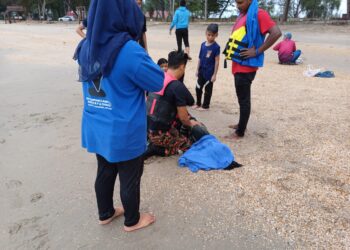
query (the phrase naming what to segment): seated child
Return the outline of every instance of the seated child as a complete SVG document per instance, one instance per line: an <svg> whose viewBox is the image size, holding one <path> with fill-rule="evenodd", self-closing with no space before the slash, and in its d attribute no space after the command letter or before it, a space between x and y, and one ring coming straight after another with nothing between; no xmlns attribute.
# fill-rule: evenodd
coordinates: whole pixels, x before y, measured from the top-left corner
<svg viewBox="0 0 350 250"><path fill-rule="evenodd" d="M167 72L168 68L168 63L167 59L163 58L160 58L157 63L164 72Z"/></svg>
<svg viewBox="0 0 350 250"><path fill-rule="evenodd" d="M274 45L273 50L278 51L279 62L282 64L295 64L297 59L298 59L301 54L301 50L296 50L296 46L294 41L292 39L291 41L292 35L290 32L286 32L284 36L284 40L279 43L275 46Z"/></svg>

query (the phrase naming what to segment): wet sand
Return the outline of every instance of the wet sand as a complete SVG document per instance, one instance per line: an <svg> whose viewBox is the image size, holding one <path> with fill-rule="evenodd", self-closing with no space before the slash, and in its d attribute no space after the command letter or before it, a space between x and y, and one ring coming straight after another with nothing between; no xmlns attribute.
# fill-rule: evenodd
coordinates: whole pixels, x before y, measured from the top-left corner
<svg viewBox="0 0 350 250"><path fill-rule="evenodd" d="M278 64L276 54L271 50L266 53L265 67L259 71L252 87L252 112L245 138L236 142L223 139L231 132L227 126L238 121L238 106L230 70L221 67L214 87L211 109L207 112L192 112L195 116L205 123L211 132L231 147L237 160L245 167L232 171L193 172L177 167L177 157L151 159L146 162L142 185L141 211L154 211L158 220L152 227L130 234L122 232L123 219L119 219L104 227L97 224L97 211L93 185L96 172L96 158L80 147L80 125L82 105L81 86L77 81L77 66L71 58L79 38L74 31L75 26L67 24L20 24L8 25L0 24L0 79L1 95L0 116L0 216L1 222L0 249L214 249L350 249L350 94L349 90L350 70L350 26L282 26L282 31L292 31L298 47L303 51L304 65L282 66ZM168 36L168 26L151 24L148 28L148 39L150 54L155 61L176 47L175 36ZM188 64L185 83L194 95L196 56L204 39L205 25L191 25L190 38L193 61ZM335 71L335 79L307 78L302 74L308 64ZM218 41L223 48L229 32L229 25L221 26ZM118 187L115 191L116 204L120 204Z"/></svg>

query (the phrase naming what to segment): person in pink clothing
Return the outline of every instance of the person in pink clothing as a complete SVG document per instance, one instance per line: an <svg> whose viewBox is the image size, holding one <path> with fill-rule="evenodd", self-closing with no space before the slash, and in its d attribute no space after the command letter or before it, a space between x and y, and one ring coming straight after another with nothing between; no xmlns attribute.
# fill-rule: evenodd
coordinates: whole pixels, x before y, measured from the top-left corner
<svg viewBox="0 0 350 250"><path fill-rule="evenodd" d="M295 64L297 59L298 59L301 54L301 50L296 50L296 46L294 41L292 39L291 41L292 35L290 32L286 32L284 36L284 40L279 43L275 46L274 46L273 50L278 51L279 62L282 64Z"/></svg>

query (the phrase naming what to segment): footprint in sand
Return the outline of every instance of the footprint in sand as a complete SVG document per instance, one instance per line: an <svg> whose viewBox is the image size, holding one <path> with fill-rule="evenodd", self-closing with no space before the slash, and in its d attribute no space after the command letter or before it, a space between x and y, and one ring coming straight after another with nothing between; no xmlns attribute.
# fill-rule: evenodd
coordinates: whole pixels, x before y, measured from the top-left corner
<svg viewBox="0 0 350 250"><path fill-rule="evenodd" d="M12 235L17 234L20 230L22 226L21 224L16 223L14 224L9 227L9 234Z"/></svg>
<svg viewBox="0 0 350 250"><path fill-rule="evenodd" d="M56 149L62 151L70 149L74 144L67 144L65 145L60 145L53 147Z"/></svg>
<svg viewBox="0 0 350 250"><path fill-rule="evenodd" d="M9 227L9 234L12 235L17 234L21 229L29 224L31 224L35 223L41 219L41 217L36 217L38 216L28 219L24 219L19 221L15 223Z"/></svg>
<svg viewBox="0 0 350 250"><path fill-rule="evenodd" d="M155 162L157 162L157 158L159 157L154 156L152 157L151 157L144 161L145 166L146 165L149 165Z"/></svg>
<svg viewBox="0 0 350 250"><path fill-rule="evenodd" d="M296 116L292 116L288 118L292 121L297 121L301 119L300 117Z"/></svg>
<svg viewBox="0 0 350 250"><path fill-rule="evenodd" d="M6 140L4 139L0 139L0 144L5 144L6 142Z"/></svg>
<svg viewBox="0 0 350 250"><path fill-rule="evenodd" d="M237 111L233 111L225 109L223 110L221 110L221 112L228 115L237 114L239 113Z"/></svg>
<svg viewBox="0 0 350 250"><path fill-rule="evenodd" d="M239 186L235 188L234 191L234 192L238 198L242 198L245 194L245 190L241 187L240 188Z"/></svg>
<svg viewBox="0 0 350 250"><path fill-rule="evenodd" d="M41 222L42 217L36 216L34 217L20 220L13 224L8 228L8 232L14 249L23 249L21 248L30 249L49 249L49 242L48 231L45 227L44 229Z"/></svg>
<svg viewBox="0 0 350 250"><path fill-rule="evenodd" d="M11 189L19 187L22 185L22 182L18 180L10 180L10 181L6 183L6 187L9 189Z"/></svg>
<svg viewBox="0 0 350 250"><path fill-rule="evenodd" d="M48 114L38 113L33 113L29 115L32 118L34 118L34 121L40 124L50 124L55 122L56 121L60 121L65 119L64 117L57 115L57 113Z"/></svg>
<svg viewBox="0 0 350 250"><path fill-rule="evenodd" d="M268 136L267 132L254 132L254 134L262 138L266 138Z"/></svg>
<svg viewBox="0 0 350 250"><path fill-rule="evenodd" d="M49 115L46 115L41 119L40 120L41 123L49 124L53 122L54 122L55 119L56 118Z"/></svg>
<svg viewBox="0 0 350 250"><path fill-rule="evenodd" d="M31 195L31 197L30 202L33 203L37 202L38 201L44 197L44 194L42 193L35 193Z"/></svg>

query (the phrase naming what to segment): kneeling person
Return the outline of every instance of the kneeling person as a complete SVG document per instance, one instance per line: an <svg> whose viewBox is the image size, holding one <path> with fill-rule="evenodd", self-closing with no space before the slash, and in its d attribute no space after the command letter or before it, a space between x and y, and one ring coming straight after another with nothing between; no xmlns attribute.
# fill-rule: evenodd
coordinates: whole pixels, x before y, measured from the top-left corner
<svg viewBox="0 0 350 250"><path fill-rule="evenodd" d="M145 155L146 158L155 155L167 156L176 154L180 151L185 151L190 147L192 143L190 139L192 128L197 125L202 125L189 115L186 105L191 107L194 103L194 98L182 81L178 81L183 77L188 59L188 55L180 51L174 51L168 54L168 70L165 74L164 84L161 91L154 93L149 93L147 101L148 138L149 140L149 144L148 149Z"/></svg>

